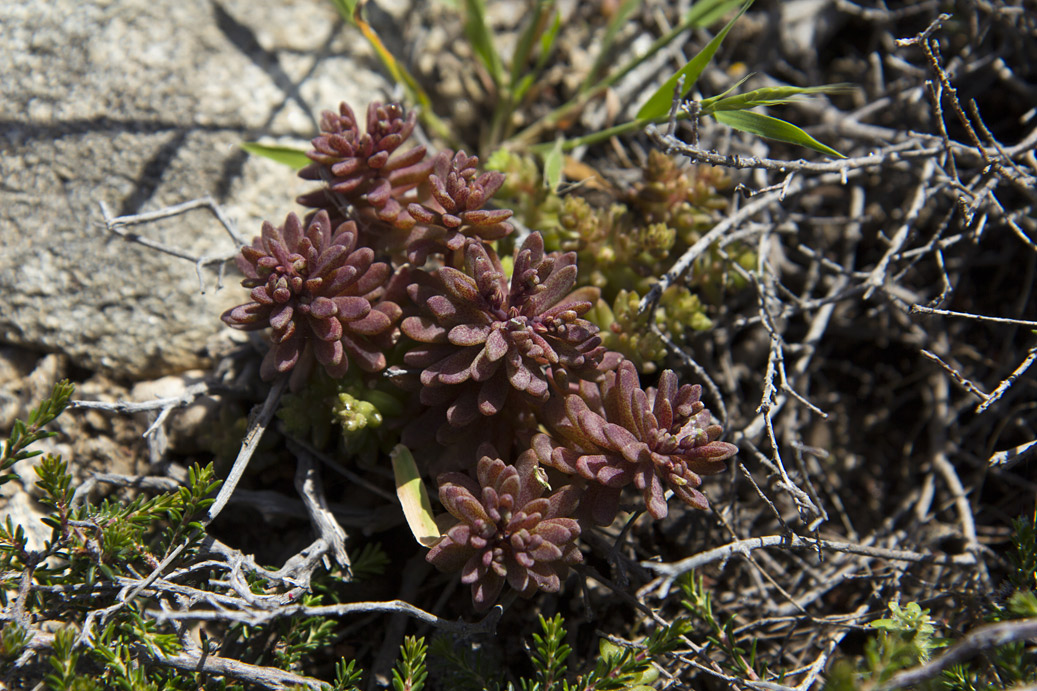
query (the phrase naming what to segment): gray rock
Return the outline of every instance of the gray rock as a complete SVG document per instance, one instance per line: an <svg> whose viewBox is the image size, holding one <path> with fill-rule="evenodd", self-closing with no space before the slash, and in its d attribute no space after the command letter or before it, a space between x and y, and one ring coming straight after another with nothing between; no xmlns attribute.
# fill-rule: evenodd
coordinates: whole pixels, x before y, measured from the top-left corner
<svg viewBox="0 0 1037 691"><path fill-rule="evenodd" d="M204 365L205 342L224 328L218 315L246 298L232 273L218 292L215 275L207 272L202 295L193 264L122 240L103 229L98 203L104 201L115 214L133 214L212 194L248 239L257 233L262 219L281 222L304 187L286 167L243 154L238 143L261 138L303 144L314 134L314 115L344 99L361 108L371 100L384 99L387 87L365 42L354 29L342 27L329 1L225 0L151 0L23 2L0 1L0 227L0 342L68 354L73 364L124 378L151 378ZM132 228L142 235L196 254L220 254L233 250L235 244L208 212L195 211L178 218Z"/></svg>

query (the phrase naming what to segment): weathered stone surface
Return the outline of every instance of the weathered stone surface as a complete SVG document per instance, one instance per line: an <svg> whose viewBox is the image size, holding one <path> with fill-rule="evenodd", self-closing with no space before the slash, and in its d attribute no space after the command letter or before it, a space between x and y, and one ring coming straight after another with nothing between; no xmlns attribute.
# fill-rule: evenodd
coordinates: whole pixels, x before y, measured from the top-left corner
<svg viewBox="0 0 1037 691"><path fill-rule="evenodd" d="M287 168L243 154L237 144L262 137L303 144L314 132L314 115L344 99L361 106L384 95L386 86L358 33L340 24L329 1L308 0L286 3L276 0L132 0L81 2L62 0L50 3L0 3L0 233L0 342L68 354L73 364L127 378L154 377L203 365L205 342L223 328L218 315L245 297L232 274L218 292L213 273L206 273L204 295L192 264L106 234L97 202L104 201L114 214L137 214L206 195L214 195L247 238L257 233L261 220L283 221L302 185ZM218 254L233 249L233 242L209 213L197 210L185 216L134 228L142 235L197 254Z"/></svg>

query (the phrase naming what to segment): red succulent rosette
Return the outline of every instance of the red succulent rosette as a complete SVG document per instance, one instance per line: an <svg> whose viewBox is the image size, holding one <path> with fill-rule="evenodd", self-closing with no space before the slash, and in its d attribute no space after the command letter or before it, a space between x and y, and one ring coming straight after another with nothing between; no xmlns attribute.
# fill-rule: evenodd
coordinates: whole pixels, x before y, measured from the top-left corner
<svg viewBox="0 0 1037 691"><path fill-rule="evenodd" d="M616 515L621 488L631 484L641 492L649 514L659 520L667 515L665 493L668 488L685 504L698 509L708 509L708 499L697 489L701 484L701 475L719 473L725 469L725 461L737 453L737 446L718 440L723 431L700 400L701 387L697 385L678 386L676 374L670 370L663 371L656 388L641 389L634 364L625 360L617 369L606 373L598 396L594 385L583 383L578 392L569 392L549 403L544 412L544 421L552 434L539 434L533 440L533 447L541 463L588 480L588 493L582 501L594 521L603 524L610 523Z"/></svg>
<svg viewBox="0 0 1037 691"><path fill-rule="evenodd" d="M485 610L495 602L505 583L527 598L539 590L557 593L571 566L583 561L576 544L580 531L579 523L571 516L577 505L577 492L567 485L547 497L543 496L546 487L534 454L526 451L514 466L486 455L479 460L476 480L465 474L450 472L439 477L439 498L455 522L430 549L426 559L443 572L461 571L461 582L471 586L473 603L477 610Z"/></svg>
<svg viewBox="0 0 1037 691"><path fill-rule="evenodd" d="M548 399L547 367L561 366L571 371L592 369L604 354L596 326L582 318L599 296L596 288L573 289L576 278L575 253L545 254L540 233L530 234L516 253L510 283L495 252L480 242L469 240L465 252L465 271L443 266L433 274L418 274L407 290L418 314L407 317L400 325L403 333L419 343L404 355L406 365L421 369L421 402L429 406L447 406L446 419L455 428L467 425L482 417L498 414L513 390L540 403Z"/></svg>
<svg viewBox="0 0 1037 691"><path fill-rule="evenodd" d="M370 248L358 247L356 224L350 221L333 228L326 211L319 211L305 228L296 214L289 214L281 228L264 221L261 236L254 239L252 246L243 247L236 263L245 276L241 284L249 289L252 301L229 310L222 315L223 321L234 328L251 331L272 326L272 345L261 366L261 376L267 380L291 370L291 389L298 390L306 380L315 362L323 366L331 377L340 377L346 373L351 359L365 371L377 371L387 366L383 350L388 346L393 324L401 316L401 309L392 301L378 301L392 270L387 264L373 262L374 254Z"/></svg>
<svg viewBox="0 0 1037 691"><path fill-rule="evenodd" d="M478 174L478 158L460 151L452 155L448 152L442 152L433 159L433 168L428 180L431 198L420 203L410 203L407 208L408 213L416 222L406 241L406 252L410 261L416 265L423 264L428 255L434 252L446 253L461 250L469 237L487 242L501 239L514 231L507 219L513 215L512 210L483 208L503 184L505 176L496 170Z"/></svg>
<svg viewBox="0 0 1037 691"><path fill-rule="evenodd" d="M312 140L313 150L306 154L313 162L299 172L300 178L326 182L326 187L299 197L298 202L305 206L336 211L336 193L353 206L362 219L380 221L403 228L411 228L415 222L407 215L401 200L405 193L425 181L432 166L432 161L424 161L426 150L422 145L399 153L398 148L410 137L416 124L414 113L407 114L399 103L383 104L376 102L369 105L365 133L361 131L352 109L346 103L341 103L338 114L328 111L322 114L320 135Z"/></svg>

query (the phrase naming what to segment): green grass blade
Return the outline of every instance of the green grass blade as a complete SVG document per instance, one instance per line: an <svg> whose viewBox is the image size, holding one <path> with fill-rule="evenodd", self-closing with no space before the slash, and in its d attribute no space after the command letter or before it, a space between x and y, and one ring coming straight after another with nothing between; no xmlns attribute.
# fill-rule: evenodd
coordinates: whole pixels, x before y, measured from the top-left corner
<svg viewBox="0 0 1037 691"><path fill-rule="evenodd" d="M699 114L708 114L714 111L710 110L709 113L704 113L703 109L707 107L707 104L713 104L728 98L731 94L752 77L756 73L749 73L740 79L733 85L717 96L706 99L700 102Z"/></svg>
<svg viewBox="0 0 1037 691"><path fill-rule="evenodd" d="M332 4L347 23L358 28L375 51L382 63L394 80L406 90L410 103L416 103L420 108L420 118L423 124L436 135L453 144L455 139L450 128L434 114L429 97L409 72L394 57L374 30L362 16L363 0L331 0Z"/></svg>
<svg viewBox="0 0 1037 691"><path fill-rule="evenodd" d="M790 86L772 87L765 87L729 97L730 89L723 94L702 101L700 112L704 115L708 115L718 111L743 110L761 106L768 106L784 104L796 100L796 97L822 93L829 94L850 92L854 87L844 84L834 84L807 88Z"/></svg>
<svg viewBox="0 0 1037 691"><path fill-rule="evenodd" d="M350 24L355 24L354 18L356 15L357 6L361 0L331 0L341 17Z"/></svg>
<svg viewBox="0 0 1037 691"><path fill-rule="evenodd" d="M484 0L465 0L465 21L464 30L473 50L485 67L498 90L503 86L504 73L501 59L495 48L492 35L486 23Z"/></svg>
<svg viewBox="0 0 1037 691"><path fill-rule="evenodd" d="M744 2L744 0L702 0L693 5L679 24L664 35L655 40L643 54L635 57L623 66L609 73L595 87L611 86L627 75L631 71L653 56L660 50L671 43L684 32L690 29L708 26L717 19Z"/></svg>
<svg viewBox="0 0 1037 691"><path fill-rule="evenodd" d="M540 43L540 53L538 57L536 69L538 71L542 69L546 64L553 50L561 25L562 18L560 13L555 10L553 20L550 28L541 36Z"/></svg>
<svg viewBox="0 0 1037 691"><path fill-rule="evenodd" d="M311 162L304 150L288 146L272 145L266 145L255 142L241 142L240 147L251 154L267 158L281 164L288 166L294 170L300 170Z"/></svg>
<svg viewBox="0 0 1037 691"><path fill-rule="evenodd" d="M751 4L752 0L744 4L736 16L730 20L724 28L695 56L683 67L675 73L659 88L652 95L637 113L637 119L652 119L664 116L669 112L673 99L675 89L679 80L683 75L684 81L681 94L682 99L690 91L705 68L711 61L728 33L735 23L745 12Z"/></svg>
<svg viewBox="0 0 1037 691"><path fill-rule="evenodd" d="M803 146L836 158L846 158L841 153L819 142L797 126L782 120L758 113L743 110L727 111L716 111L711 115L720 123L738 130L766 138Z"/></svg>
<svg viewBox="0 0 1037 691"><path fill-rule="evenodd" d="M520 35L511 61L509 85L513 88L523 79L524 69L532 53L538 38L542 38L555 8L555 0L536 0L532 13Z"/></svg>
<svg viewBox="0 0 1037 691"><path fill-rule="evenodd" d="M635 56L619 68L611 70L591 88L582 92L527 127L508 141L510 146L518 149L538 146L536 142L561 121L576 113L591 100L598 97L609 87L615 84L687 30L704 26L714 17L719 16L742 4L746 0L700 0L687 13L680 24L663 36L659 37L643 54ZM560 15L556 13L553 28L541 37L541 52L537 67L538 72L542 69L549 55L560 26ZM518 87L524 90L529 88L531 82ZM636 129L632 122L627 124L627 129ZM541 151L551 146L549 141Z"/></svg>
<svg viewBox="0 0 1037 691"><path fill-rule="evenodd" d="M676 28L679 32L695 26L707 26L717 21L730 11L744 2L744 0L700 0L690 8L682 21Z"/></svg>
<svg viewBox="0 0 1037 691"><path fill-rule="evenodd" d="M581 85L579 91L586 91L594 85L603 66L608 57L616 36L620 29L642 2L642 0L624 0L608 24L593 65Z"/></svg>

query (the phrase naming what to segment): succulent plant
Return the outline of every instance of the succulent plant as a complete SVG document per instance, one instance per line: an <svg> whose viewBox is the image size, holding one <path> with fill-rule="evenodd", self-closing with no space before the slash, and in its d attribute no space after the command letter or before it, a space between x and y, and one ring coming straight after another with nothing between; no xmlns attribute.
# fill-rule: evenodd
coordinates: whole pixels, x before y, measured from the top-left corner
<svg viewBox="0 0 1037 691"><path fill-rule="evenodd" d="M325 113L302 177L326 184L298 201L315 209L305 223L292 213L280 228L264 222L261 235L237 257L252 300L223 314L225 323L245 331L270 327L272 345L260 369L265 379L290 372L291 395L283 416L290 429L329 443L332 421L340 428L339 448L362 462L379 462L389 444L401 440L410 448L423 448L424 475L439 474L439 498L453 520L426 558L443 571L459 570L478 610L489 608L507 583L521 595L559 590L570 566L583 560L577 545L582 521L612 522L625 487L638 489L652 518L667 516L666 491L692 507L707 508L699 476L722 471L737 447L719 440L722 430L700 400L701 387L680 384L672 370L663 371L655 388L642 389L637 371L653 372L665 353L660 332L680 341L687 329L710 326L700 302L685 286L670 286L651 315L639 313L639 297L698 228L715 190L707 178L692 175L665 158L653 157L644 181L618 203L595 206L579 196L562 197L540 184L538 171L528 158L500 154L497 163L519 174L510 189L500 171L480 172L477 157L448 150L426 161L424 146L402 150L416 123L397 103L369 107L365 132L345 103L337 113ZM488 208L501 190L547 233L530 232L514 250L512 210ZM545 469L571 482L551 494ZM316 363L324 369L319 377L309 377Z"/></svg>
<svg viewBox="0 0 1037 691"><path fill-rule="evenodd" d="M470 585L473 603L477 610L485 610L495 602L505 583L527 598L538 590L558 592L570 566L583 561L575 542L581 533L579 523L571 516L578 503L578 493L568 485L544 498L546 486L534 454L527 450L512 466L491 454L482 456L477 466L476 479L461 473L447 473L439 476L439 499L455 521L431 548L425 559L444 572L461 571L461 582Z"/></svg>
<svg viewBox="0 0 1037 691"><path fill-rule="evenodd" d="M730 186L730 178L722 168L702 166L688 168L682 167L671 157L659 151L653 150L649 154L644 170L644 181L636 186L629 200L630 205L638 210L648 223L663 223L672 227L687 242L689 233L701 231L713 224L709 212L724 209L728 202L717 192Z"/></svg>
<svg viewBox="0 0 1037 691"><path fill-rule="evenodd" d="M356 224L349 220L333 229L327 212L322 210L315 215L306 228L295 214L289 214L283 226L277 227L264 221L261 236L254 239L253 244L242 248L236 263L245 276L241 284L250 290L251 302L232 308L221 316L230 327L252 331L272 326L271 346L262 363L261 376L267 381L282 373L291 372L290 387L296 392L305 383L316 361L332 378L342 377L352 361L366 371L378 371L386 366L384 353L393 323L401 316L401 309L392 301L378 301L392 270L387 264L373 262L374 254L370 248L358 247Z"/></svg>
<svg viewBox="0 0 1037 691"><path fill-rule="evenodd" d="M601 299L586 316L601 329L602 344L609 350L618 352L634 363L638 370L644 373L654 373L667 354L666 344L660 333L666 335L675 343L680 344L684 342L686 330L701 331L710 329L712 325L699 298L682 285L670 285L660 296L658 306L653 312L641 313L640 308L641 296L635 291L620 290L611 307ZM659 331L651 328L652 323Z"/></svg>
<svg viewBox="0 0 1037 691"><path fill-rule="evenodd" d="M610 523L616 515L621 488L631 484L641 492L649 514L658 520L668 515L664 492L669 488L684 504L701 509L708 508L708 500L699 490L701 475L722 472L725 461L737 452L737 446L717 440L723 431L700 400L701 386L679 385L674 371L668 369L661 374L657 388L641 389L633 362L625 361L615 370L607 373L599 391L590 382L581 382L576 390L571 383L563 395L548 404L544 417L553 434L537 434L532 444L540 462L570 475L577 475L591 482L591 494L582 500L592 519L601 524Z"/></svg>
<svg viewBox="0 0 1037 691"><path fill-rule="evenodd" d="M383 104L376 102L369 105L367 113L366 131L362 133L353 111L347 104L341 103L338 114L328 111L322 113L320 135L312 140L313 150L306 154L313 162L299 172L300 178L325 182L325 187L299 197L298 202L305 206L338 212L336 194L352 205L363 221L377 220L401 228L410 228L414 222L408 215L401 200L407 192L425 181L433 164L425 160L425 146L418 146L397 154L400 146L409 138L416 124L414 113L406 114L400 103Z"/></svg>
<svg viewBox="0 0 1037 691"><path fill-rule="evenodd" d="M504 182L504 174L492 170L478 175L478 158L459 151L451 156L449 152L442 152L434 158L432 172L428 177L431 198L421 203L409 203L407 210L416 223L406 240L406 250L409 261L420 266L431 252L456 252L463 248L468 238L476 238L486 242L500 239L512 232L513 228L507 221L514 212L504 209L491 210L484 207Z"/></svg>
<svg viewBox="0 0 1037 691"><path fill-rule="evenodd" d="M596 288L573 289L577 272L574 253L546 254L539 233L532 233L516 252L510 285L496 253L479 241L469 241L466 247L464 271L442 266L435 274L420 274L408 290L418 313L403 319L402 332L419 343L403 357L407 366L421 368L421 402L427 405L449 404L446 414L450 426L464 427L482 416L496 415L513 389L539 402L548 399L547 367L559 366L576 371L595 367L603 353L596 326L581 317L598 298Z"/></svg>

